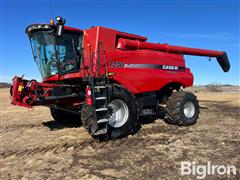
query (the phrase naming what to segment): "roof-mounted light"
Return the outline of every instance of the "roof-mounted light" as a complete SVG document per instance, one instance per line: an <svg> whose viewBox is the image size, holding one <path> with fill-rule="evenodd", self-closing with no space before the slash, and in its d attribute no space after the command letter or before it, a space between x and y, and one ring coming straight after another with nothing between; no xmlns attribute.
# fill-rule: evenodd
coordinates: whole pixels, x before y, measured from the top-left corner
<svg viewBox="0 0 240 180"><path fill-rule="evenodd" d="M54 25L55 24L53 19L50 20L50 25Z"/></svg>
<svg viewBox="0 0 240 180"><path fill-rule="evenodd" d="M33 31L39 30L43 30L47 31L53 29L53 26L52 26L48 24L31 24L33 25L28 26L25 31L25 33L31 35Z"/></svg>
<svg viewBox="0 0 240 180"><path fill-rule="evenodd" d="M61 16L57 16L56 19L58 23L59 24L64 25L66 23L66 19L62 18Z"/></svg>

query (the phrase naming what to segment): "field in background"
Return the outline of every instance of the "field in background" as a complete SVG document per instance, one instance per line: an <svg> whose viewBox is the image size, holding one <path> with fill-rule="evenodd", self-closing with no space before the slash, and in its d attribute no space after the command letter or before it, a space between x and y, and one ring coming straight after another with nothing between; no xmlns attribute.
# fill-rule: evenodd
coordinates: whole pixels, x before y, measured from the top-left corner
<svg viewBox="0 0 240 180"><path fill-rule="evenodd" d="M187 88L189 90L195 92L218 92L235 93L240 93L240 86L224 85L212 84L208 84L210 85L199 86L195 86Z"/></svg>
<svg viewBox="0 0 240 180"><path fill-rule="evenodd" d="M59 124L55 123L50 115L48 108L42 107L38 107L31 111L27 109L10 105L9 89L0 89L0 110L1 114L0 125L0 136L1 140L0 157L0 179L48 179L91 179L105 178L112 179L116 178L141 179L174 179L180 176L180 165L181 161L194 161L200 164L205 164L210 160L213 164L226 165L234 165L240 170L240 94L235 92L239 90L237 86L237 90L223 90L216 92L210 92L200 88L196 89L191 88L187 90L195 92L200 101L201 111L199 120L196 125L188 127L179 127L167 124L163 120L159 119L151 123L143 124L141 129L136 135L114 141L100 143L92 139L84 129L80 127L78 122L74 122L65 124ZM240 175L238 174L233 178L240 179Z"/></svg>

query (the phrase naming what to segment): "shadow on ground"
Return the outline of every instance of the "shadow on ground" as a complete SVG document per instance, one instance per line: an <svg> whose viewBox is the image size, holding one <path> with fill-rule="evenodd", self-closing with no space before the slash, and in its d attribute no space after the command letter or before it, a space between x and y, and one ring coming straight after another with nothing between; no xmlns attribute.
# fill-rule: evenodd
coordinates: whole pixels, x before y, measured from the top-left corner
<svg viewBox="0 0 240 180"><path fill-rule="evenodd" d="M82 122L81 121L77 121L69 120L58 122L59 121L49 120L51 121L43 122L42 124L47 127L51 130L56 130L66 128L77 128L82 126Z"/></svg>

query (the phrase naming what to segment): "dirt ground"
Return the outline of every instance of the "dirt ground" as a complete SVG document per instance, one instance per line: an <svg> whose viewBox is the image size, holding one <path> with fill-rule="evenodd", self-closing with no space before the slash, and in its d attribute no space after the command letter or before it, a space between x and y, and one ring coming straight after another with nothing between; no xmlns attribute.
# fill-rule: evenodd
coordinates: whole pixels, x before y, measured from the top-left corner
<svg viewBox="0 0 240 180"><path fill-rule="evenodd" d="M181 176L180 171L180 165L181 161L194 161L198 164L204 165L209 161L218 165L233 165L237 167L237 175L227 177L233 179L240 179L239 171L240 167L240 93L214 93L200 92L196 93L200 101L201 111L199 120L196 125L188 127L179 127L165 123L163 120L159 119L151 123L143 124L141 130L135 135L127 138L106 142L99 142L91 138L88 134L78 123L58 124L53 121L48 108L42 107L38 107L31 111L27 109L10 105L9 89L0 89L0 107L1 117L0 121L1 125L0 134L1 139L0 158L0 179L92 179L183 179L195 178L197 176ZM212 175L207 177L208 179L227 178L226 175L217 177Z"/></svg>

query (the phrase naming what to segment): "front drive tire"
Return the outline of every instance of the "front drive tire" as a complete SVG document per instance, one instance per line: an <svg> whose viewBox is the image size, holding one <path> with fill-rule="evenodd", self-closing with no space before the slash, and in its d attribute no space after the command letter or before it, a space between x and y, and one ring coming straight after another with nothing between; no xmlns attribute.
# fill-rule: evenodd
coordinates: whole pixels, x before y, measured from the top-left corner
<svg viewBox="0 0 240 180"><path fill-rule="evenodd" d="M194 125L197 121L199 114L199 103L196 97L193 93L181 91L179 92L174 92L168 99L166 105L166 112L165 119L168 123L175 124L181 126L187 126Z"/></svg>
<svg viewBox="0 0 240 180"><path fill-rule="evenodd" d="M111 100L109 104L110 109L112 104L113 105L117 105L119 103L123 102L122 104L123 108L125 106L125 111L129 114L125 114L126 120L122 122L114 124L112 120L111 123L109 118L108 135L111 139L114 139L126 136L130 134L133 134L137 132L140 128L140 123L138 120L138 105L135 96L122 86L115 84L114 84L112 88L112 95Z"/></svg>
<svg viewBox="0 0 240 180"><path fill-rule="evenodd" d="M92 111L93 111L90 106L84 105L81 110L83 125L88 131L91 136L102 140L116 139L119 138L124 137L130 134L135 134L140 128L140 123L138 120L138 105L135 96L122 86L115 84L113 84L111 90L111 100L108 107L110 112L109 116L108 129L107 133L103 135L97 136L93 136L94 132L91 132L91 127L93 120L94 122L93 116L94 118ZM113 113L115 109L116 110L119 109L122 108L124 113L119 116L125 117L122 121L114 123L114 117L119 115Z"/></svg>

